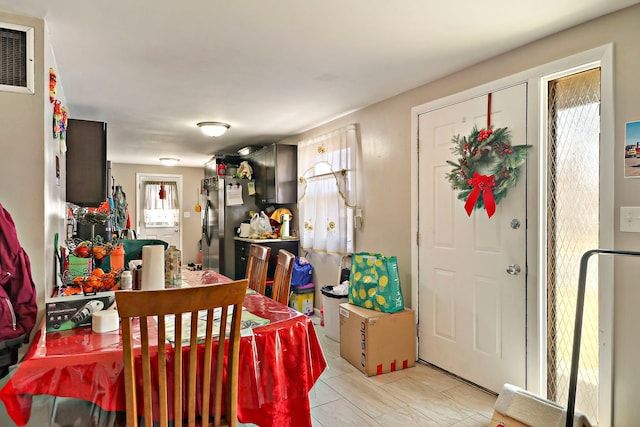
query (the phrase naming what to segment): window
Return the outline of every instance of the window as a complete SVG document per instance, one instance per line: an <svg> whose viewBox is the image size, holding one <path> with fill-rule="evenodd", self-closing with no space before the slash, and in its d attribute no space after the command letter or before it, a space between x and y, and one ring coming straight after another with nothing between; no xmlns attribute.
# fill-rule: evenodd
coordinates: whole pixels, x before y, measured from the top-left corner
<svg viewBox="0 0 640 427"><path fill-rule="evenodd" d="M154 227L171 227L179 225L179 210L178 191L176 182L144 181L144 199L143 220L145 227L151 228Z"/></svg>
<svg viewBox="0 0 640 427"><path fill-rule="evenodd" d="M331 254L342 255L353 252L353 212L356 206L356 192L355 167L358 142L357 125L353 124L318 137L303 141L298 144L298 167L299 183L298 200L301 232L300 239L302 249Z"/></svg>
<svg viewBox="0 0 640 427"><path fill-rule="evenodd" d="M596 68L548 81L549 147L548 151L547 250L548 263L547 290L548 343L547 366L547 397L561 404L567 401L574 328L576 294L577 290L580 257L587 250L600 247L599 235L600 223L599 215L600 209L599 175L600 161L600 69ZM588 415L591 422L599 420L599 363L598 262L591 262L587 276L577 393L576 398L576 409Z"/></svg>

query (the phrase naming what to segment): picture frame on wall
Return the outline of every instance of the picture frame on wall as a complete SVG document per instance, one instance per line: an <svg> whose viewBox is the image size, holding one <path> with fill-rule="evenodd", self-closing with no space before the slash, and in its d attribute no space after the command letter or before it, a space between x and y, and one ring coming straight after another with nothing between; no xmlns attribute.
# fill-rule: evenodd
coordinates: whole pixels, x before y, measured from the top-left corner
<svg viewBox="0 0 640 427"><path fill-rule="evenodd" d="M625 126L624 164L625 174L625 178L640 178L640 121L636 121L632 122L627 122Z"/></svg>

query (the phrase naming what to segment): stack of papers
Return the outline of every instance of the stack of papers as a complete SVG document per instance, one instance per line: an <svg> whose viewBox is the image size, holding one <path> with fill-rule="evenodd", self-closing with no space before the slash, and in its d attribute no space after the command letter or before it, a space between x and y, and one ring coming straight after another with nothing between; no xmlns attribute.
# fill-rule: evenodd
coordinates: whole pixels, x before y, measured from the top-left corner
<svg viewBox="0 0 640 427"><path fill-rule="evenodd" d="M251 335L251 330L253 327L265 325L269 323L269 319L264 319L249 312L243 307L241 322L241 336L246 336ZM182 314L182 344L189 344L191 330L191 313ZM166 338L170 343L175 344L175 315L167 315L165 318L165 328ZM206 334L206 323L207 311L203 310L198 313L198 326L197 334L199 343L204 342ZM216 308L214 312L213 337L217 337L221 324L222 308ZM225 336L229 336L233 311L233 306L229 306L227 317L226 331Z"/></svg>

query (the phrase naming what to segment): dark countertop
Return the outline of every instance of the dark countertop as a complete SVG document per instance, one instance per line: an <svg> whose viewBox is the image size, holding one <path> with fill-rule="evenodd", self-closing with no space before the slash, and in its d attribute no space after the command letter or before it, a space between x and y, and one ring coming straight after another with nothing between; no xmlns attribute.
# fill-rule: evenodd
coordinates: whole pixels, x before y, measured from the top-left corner
<svg viewBox="0 0 640 427"><path fill-rule="evenodd" d="M290 237L282 239L283 238L269 239L257 239L238 237L234 237L235 240L240 241L252 243L259 243L280 242L295 241L299 241L299 237Z"/></svg>

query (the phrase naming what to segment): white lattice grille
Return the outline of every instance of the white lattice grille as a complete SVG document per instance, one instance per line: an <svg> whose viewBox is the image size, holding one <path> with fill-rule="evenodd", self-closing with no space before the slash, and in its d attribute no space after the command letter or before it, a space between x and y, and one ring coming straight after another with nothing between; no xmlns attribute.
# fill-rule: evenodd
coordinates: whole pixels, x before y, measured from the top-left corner
<svg viewBox="0 0 640 427"><path fill-rule="evenodd" d="M580 257L585 251L598 247L599 209L599 181L600 69L594 69L555 80L549 83L549 96L548 219L548 379L548 397L563 405L567 403ZM598 302L597 263L591 262L587 276L586 292L576 409L587 414L592 421L598 420Z"/></svg>

